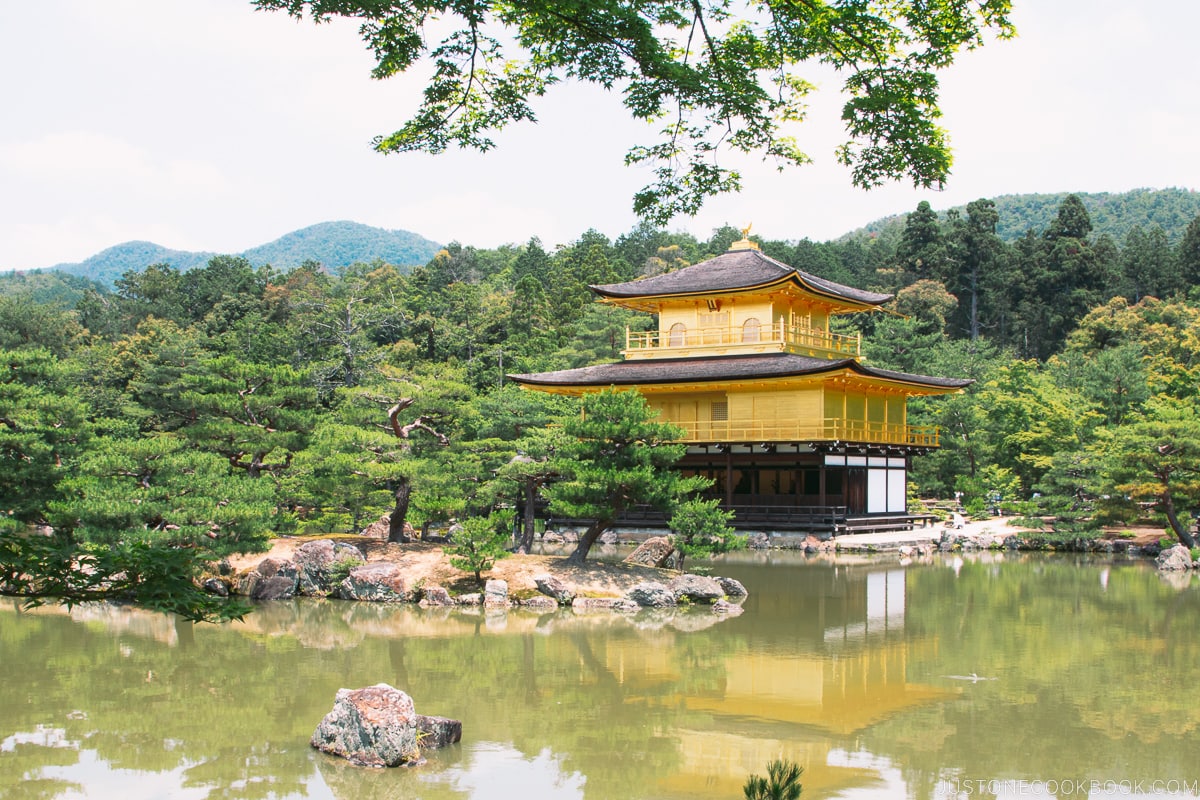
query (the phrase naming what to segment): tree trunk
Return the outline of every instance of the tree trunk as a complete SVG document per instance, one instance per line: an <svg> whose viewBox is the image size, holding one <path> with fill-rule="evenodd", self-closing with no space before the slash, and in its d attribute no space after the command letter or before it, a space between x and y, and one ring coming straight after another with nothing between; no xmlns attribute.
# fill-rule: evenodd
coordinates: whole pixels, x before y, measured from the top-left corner
<svg viewBox="0 0 1200 800"><path fill-rule="evenodd" d="M1197 544L1196 540L1188 530L1186 526L1182 524L1178 517L1170 492L1164 492L1160 497L1160 503L1173 530L1180 542L1189 548L1196 548Z"/></svg>
<svg viewBox="0 0 1200 800"><path fill-rule="evenodd" d="M247 468L247 476L253 478L260 478L263 470L263 459L266 454L259 452L254 454Z"/></svg>
<svg viewBox="0 0 1200 800"><path fill-rule="evenodd" d="M407 543L411 541L405 534L404 530L411 494L411 485L407 477L399 477L397 481L397 487L394 494L395 500L394 508L389 518L388 543Z"/></svg>
<svg viewBox="0 0 1200 800"><path fill-rule="evenodd" d="M580 539L576 548L564 562L571 564L581 564L585 561L592 546L599 537L611 524L612 520L605 519L596 521L591 525Z"/></svg>
<svg viewBox="0 0 1200 800"><path fill-rule="evenodd" d="M530 478L524 481L523 489L524 495L523 524L522 534L517 544L515 552L519 554L528 554L531 550L535 534L535 517L536 483L534 479Z"/></svg>

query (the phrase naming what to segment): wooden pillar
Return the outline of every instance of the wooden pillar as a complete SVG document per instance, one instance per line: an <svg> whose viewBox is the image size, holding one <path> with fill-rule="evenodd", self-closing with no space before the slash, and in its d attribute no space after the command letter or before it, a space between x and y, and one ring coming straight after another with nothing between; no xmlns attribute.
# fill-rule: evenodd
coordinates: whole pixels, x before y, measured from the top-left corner
<svg viewBox="0 0 1200 800"><path fill-rule="evenodd" d="M725 504L726 510L733 506L733 453L729 450L725 450Z"/></svg>
<svg viewBox="0 0 1200 800"><path fill-rule="evenodd" d="M827 508L828 504L826 494L826 473L827 469L823 454L819 467L819 503L822 508Z"/></svg>

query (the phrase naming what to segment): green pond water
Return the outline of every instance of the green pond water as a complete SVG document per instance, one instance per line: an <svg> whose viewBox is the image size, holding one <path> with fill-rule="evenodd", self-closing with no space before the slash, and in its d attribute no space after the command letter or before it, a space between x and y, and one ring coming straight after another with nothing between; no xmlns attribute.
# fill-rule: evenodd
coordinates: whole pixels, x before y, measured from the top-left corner
<svg viewBox="0 0 1200 800"><path fill-rule="evenodd" d="M194 626L126 608L20 611L9 598L0 603L0 799L142 798L498 798L620 800L627 798L740 798L746 777L782 755L804 765L804 798L1111 797L1200 796L1200 577L1160 577L1148 563L989 553L903 564L894 556L831 562L778 553L740 553L716 563L713 570L742 580L752 591L741 616L722 620L703 608L632 616L504 613L310 601L266 604L239 624ZM339 690L383 682L409 692L419 712L462 719L464 740L414 769L357 769L311 749L307 741Z"/></svg>

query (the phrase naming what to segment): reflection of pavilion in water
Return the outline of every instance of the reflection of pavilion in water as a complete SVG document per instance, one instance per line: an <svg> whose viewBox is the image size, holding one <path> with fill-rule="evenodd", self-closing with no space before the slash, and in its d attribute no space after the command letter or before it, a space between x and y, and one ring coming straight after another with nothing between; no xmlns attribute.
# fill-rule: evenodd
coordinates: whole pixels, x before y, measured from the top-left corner
<svg viewBox="0 0 1200 800"><path fill-rule="evenodd" d="M748 773L763 773L769 760L785 756L804 766L805 797L816 797L878 781L878 774L869 768L830 765L829 752L854 748L853 738L857 733L900 713L953 696L951 692L907 682L908 659L932 648L934 643L905 636L905 569L853 568L809 569L804 570L804 583L796 584L797 572L772 569L794 585L790 592L767 591L761 596L797 608L761 617L795 620L796 630L756 630L754 609L722 630L731 633L744 620L749 646L715 656L705 690L648 699L687 709L688 719L674 732L680 737L681 769L661 783L664 795L685 794L697 790L737 797ZM633 653L609 652L610 665L618 675L682 672L668 649ZM625 659L647 659L640 667Z"/></svg>

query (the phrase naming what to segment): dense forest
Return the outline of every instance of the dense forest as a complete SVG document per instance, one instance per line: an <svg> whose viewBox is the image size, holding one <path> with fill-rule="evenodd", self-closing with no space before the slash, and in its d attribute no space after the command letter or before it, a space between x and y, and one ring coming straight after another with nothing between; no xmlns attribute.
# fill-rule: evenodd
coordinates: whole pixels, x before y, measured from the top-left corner
<svg viewBox="0 0 1200 800"><path fill-rule="evenodd" d="M1096 238L1106 236L1122 243L1133 228L1161 228L1172 243L1177 242L1192 219L1200 214L1200 191L1177 188L1161 189L1138 189L1120 193L1075 193L1089 214ZM1070 193L1001 195L992 198L999 216L996 232L1004 241L1015 241L1030 231L1040 232L1047 228ZM880 219L849 235L898 235L904 226L907 213ZM965 212L965 207L954 209L960 214Z"/></svg>
<svg viewBox="0 0 1200 800"><path fill-rule="evenodd" d="M554 478L522 467L517 453L536 451L547 421L570 417L569 401L516 388L504 376L619 359L627 328L647 329L651 317L595 302L588 286L662 273L722 252L742 233L724 226L705 241L643 225L614 240L592 231L550 252L538 240L486 250L453 243L410 272L377 260L331 271L312 261L286 272L224 255L186 273L164 263L125 273L110 291L83 288L72 302L37 302L29 295L0 296L0 347L6 368L0 379L0 525L11 531L43 524L105 553L118 551L144 571L179 569L162 561L163 545L207 557L263 545L270 533L353 531L389 512L426 531L454 519L483 516ZM922 202L895 236L853 237L836 242L759 241L767 255L823 278L896 295L889 314L856 315L841 322L864 333L867 360L876 367L975 379L964 394L912 402L910 423L941 426L942 449L913 461L912 492L923 497L963 496L969 511L999 502L1023 516L1051 518L1061 532L1155 518L1184 537L1200 496L1200 215L1174 243L1160 228L1132 228L1122 242L1096 235L1080 198L1067 195L1047 227L1006 243L995 202L984 199L940 216Z"/></svg>

